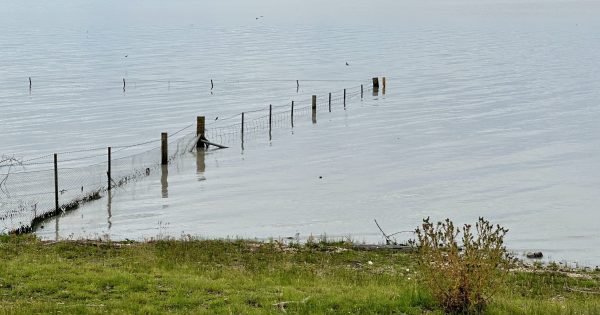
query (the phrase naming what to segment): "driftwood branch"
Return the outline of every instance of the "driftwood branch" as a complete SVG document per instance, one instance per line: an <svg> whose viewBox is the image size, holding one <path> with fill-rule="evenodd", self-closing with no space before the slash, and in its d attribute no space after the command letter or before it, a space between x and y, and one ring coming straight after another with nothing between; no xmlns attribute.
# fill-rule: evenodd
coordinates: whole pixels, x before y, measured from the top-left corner
<svg viewBox="0 0 600 315"><path fill-rule="evenodd" d="M374 219L374 221L378 228L379 229L386 240L386 244L388 245L392 244L396 245L396 242L393 242L389 236L385 233L378 223L376 219Z"/></svg>
<svg viewBox="0 0 600 315"><path fill-rule="evenodd" d="M386 240L386 244L389 245L398 245L398 243L394 240L391 239L392 236L402 233L414 233L414 231L400 231L390 234L386 234L383 230L378 223L376 219L374 219L374 221L378 228L379 229Z"/></svg>

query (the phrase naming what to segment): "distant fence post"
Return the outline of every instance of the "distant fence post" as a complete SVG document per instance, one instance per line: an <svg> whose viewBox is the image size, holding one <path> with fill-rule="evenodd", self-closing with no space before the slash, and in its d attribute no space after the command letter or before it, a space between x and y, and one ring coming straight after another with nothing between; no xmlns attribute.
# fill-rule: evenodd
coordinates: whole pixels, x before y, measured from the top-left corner
<svg viewBox="0 0 600 315"><path fill-rule="evenodd" d="M361 99L363 99L363 84L361 84Z"/></svg>
<svg viewBox="0 0 600 315"><path fill-rule="evenodd" d="M291 126L293 129L294 125L294 101L292 101L291 104Z"/></svg>
<svg viewBox="0 0 600 315"><path fill-rule="evenodd" d="M343 100L344 110L346 107L346 89L344 89L343 92Z"/></svg>
<svg viewBox="0 0 600 315"><path fill-rule="evenodd" d="M244 137L244 112L242 112L241 115L241 139L243 143Z"/></svg>
<svg viewBox="0 0 600 315"><path fill-rule="evenodd" d="M59 210L59 200L58 180L58 174L57 159L57 155L55 152L54 157L54 174L55 202L55 207L57 214Z"/></svg>
<svg viewBox="0 0 600 315"><path fill-rule="evenodd" d="M270 104L269 107L269 134L271 134L272 128L272 104Z"/></svg>
<svg viewBox="0 0 600 315"><path fill-rule="evenodd" d="M161 165L167 165L168 163L168 135L166 132L162 132L164 133L161 133Z"/></svg>
<svg viewBox="0 0 600 315"><path fill-rule="evenodd" d="M196 134L198 138L197 145L196 147L199 148L204 147L204 143L200 140L205 140L205 117L203 116L197 116L197 129Z"/></svg>
<svg viewBox="0 0 600 315"><path fill-rule="evenodd" d="M123 79L123 91L125 91L126 87L126 82L124 77Z"/></svg>
<svg viewBox="0 0 600 315"><path fill-rule="evenodd" d="M313 124L316 123L317 105L317 97L316 95L312 95L312 107L311 105L312 111L312 120Z"/></svg>
<svg viewBox="0 0 600 315"><path fill-rule="evenodd" d="M329 111L330 113L331 111L331 93L329 93L328 103Z"/></svg>
<svg viewBox="0 0 600 315"><path fill-rule="evenodd" d="M110 192L111 188L111 152L111 147L108 147L108 165L107 176L108 184L107 188Z"/></svg>
<svg viewBox="0 0 600 315"><path fill-rule="evenodd" d="M382 86L383 88L382 93L385 94L386 88L386 77L383 77L382 80Z"/></svg>

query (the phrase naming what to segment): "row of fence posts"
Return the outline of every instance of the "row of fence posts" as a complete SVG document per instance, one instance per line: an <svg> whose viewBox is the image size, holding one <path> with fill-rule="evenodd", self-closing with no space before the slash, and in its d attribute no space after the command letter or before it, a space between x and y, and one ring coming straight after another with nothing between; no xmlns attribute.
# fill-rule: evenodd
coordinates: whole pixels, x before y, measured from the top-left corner
<svg viewBox="0 0 600 315"><path fill-rule="evenodd" d="M58 167L58 154L54 153L54 186L55 208L57 212L60 211L59 198ZM205 135L205 116L198 116L196 134L198 139L197 148L204 148L205 144L203 141L206 140ZM161 165L168 165L169 161L168 150L168 133L164 132L161 135ZM111 170L111 147L107 147L107 190L110 191L113 185ZM317 101L317 95L312 95L311 109L312 113L312 121L314 125L316 123ZM243 147L245 118L245 113L241 112L241 135L242 145ZM269 135L271 138L272 130L272 105L269 105ZM373 85L373 91L377 92L379 88L379 78L376 77L372 79ZM295 102L291 101L291 126L294 127L294 108ZM328 109L331 113L331 106L332 94L328 93ZM346 107L346 89L343 89L343 102L344 110ZM382 80L383 93L385 93L386 83L386 79L384 76ZM364 88L361 84L361 100L364 96Z"/></svg>
<svg viewBox="0 0 600 315"><path fill-rule="evenodd" d="M198 148L204 147L202 140L205 140L205 116L197 116L197 129L196 134L198 138L197 147ZM161 165L167 165L169 160L168 155L168 134L164 131L161 135ZM312 122L316 124L317 100L317 95L312 95L311 109L312 113ZM272 122L273 108L271 103L269 106L268 126L269 130L269 135L271 138L272 130ZM244 138L245 122L245 113L241 112L241 129L240 131L242 142ZM379 78L375 76L372 80L373 84L373 91L377 92L379 88ZM295 102L292 100L290 113L291 119L291 126L294 127L294 108ZM328 93L328 109L331 113L331 107L332 93ZM346 89L343 89L343 101L344 109L346 106ZM383 90L385 91L386 85L386 78L383 76L382 81ZM110 188L110 147L109 149L109 190ZM364 87L361 83L361 100L364 96Z"/></svg>
<svg viewBox="0 0 600 315"><path fill-rule="evenodd" d="M317 96L312 94L312 101L311 105L312 113L312 122L316 124L317 100ZM244 139L245 123L245 114L243 111L241 114L241 128L240 132L242 143ZM269 118L268 122L269 130L269 135L271 138L272 130L272 105L269 105ZM291 126L294 127L294 108L295 102L291 101L290 117L291 121ZM374 93L378 92L379 88L379 78L375 77L373 80L373 89ZM328 111L331 112L332 93L328 93ZM346 102L347 96L346 89L343 89L343 104L344 110L346 107ZM386 78L382 77L383 92L385 95L386 82ZM361 83L361 99L365 98L364 97L364 87Z"/></svg>

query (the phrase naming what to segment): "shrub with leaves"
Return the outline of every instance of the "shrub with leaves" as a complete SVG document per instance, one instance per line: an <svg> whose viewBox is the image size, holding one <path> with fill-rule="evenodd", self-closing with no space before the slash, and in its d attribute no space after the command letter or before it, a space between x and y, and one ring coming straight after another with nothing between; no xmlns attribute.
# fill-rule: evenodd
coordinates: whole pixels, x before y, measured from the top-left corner
<svg viewBox="0 0 600 315"><path fill-rule="evenodd" d="M417 239L410 242L418 248L420 273L419 278L420 282L426 286L445 311L453 313L478 313L484 310L489 299L501 285L510 259L503 244L505 235L509 231L498 225L494 226L481 217L475 225L475 232L472 231L472 226L466 224L462 229L454 226L453 222L448 219L433 225L428 218L423 220L422 226L415 231ZM462 241L459 245L459 237L462 233Z"/></svg>

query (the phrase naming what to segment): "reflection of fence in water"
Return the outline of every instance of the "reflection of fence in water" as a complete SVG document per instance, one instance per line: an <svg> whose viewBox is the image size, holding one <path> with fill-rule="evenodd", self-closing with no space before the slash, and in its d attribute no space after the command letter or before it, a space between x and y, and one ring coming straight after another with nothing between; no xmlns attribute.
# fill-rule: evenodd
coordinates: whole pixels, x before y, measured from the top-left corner
<svg viewBox="0 0 600 315"><path fill-rule="evenodd" d="M56 154L58 163L53 162L53 154L26 160L10 168L0 168L0 232L29 232L35 224L47 218L76 208L82 203L97 199L110 188L123 186L128 182L150 175L160 168L162 152L159 139L136 144L109 148L109 154L106 148L92 148ZM378 91L374 81L373 88L364 89L362 85L318 96L313 106L312 99L308 99L246 112L208 123L204 135L213 142L222 143L242 142L251 140L266 129L270 131L275 128L293 127L294 122L312 115L313 123L316 123L316 113L324 111L335 111L345 108L348 101L358 96L362 98L365 92L372 91L375 95ZM191 124L168 136L168 160L171 161L194 149L198 140L197 132L190 133Z"/></svg>

